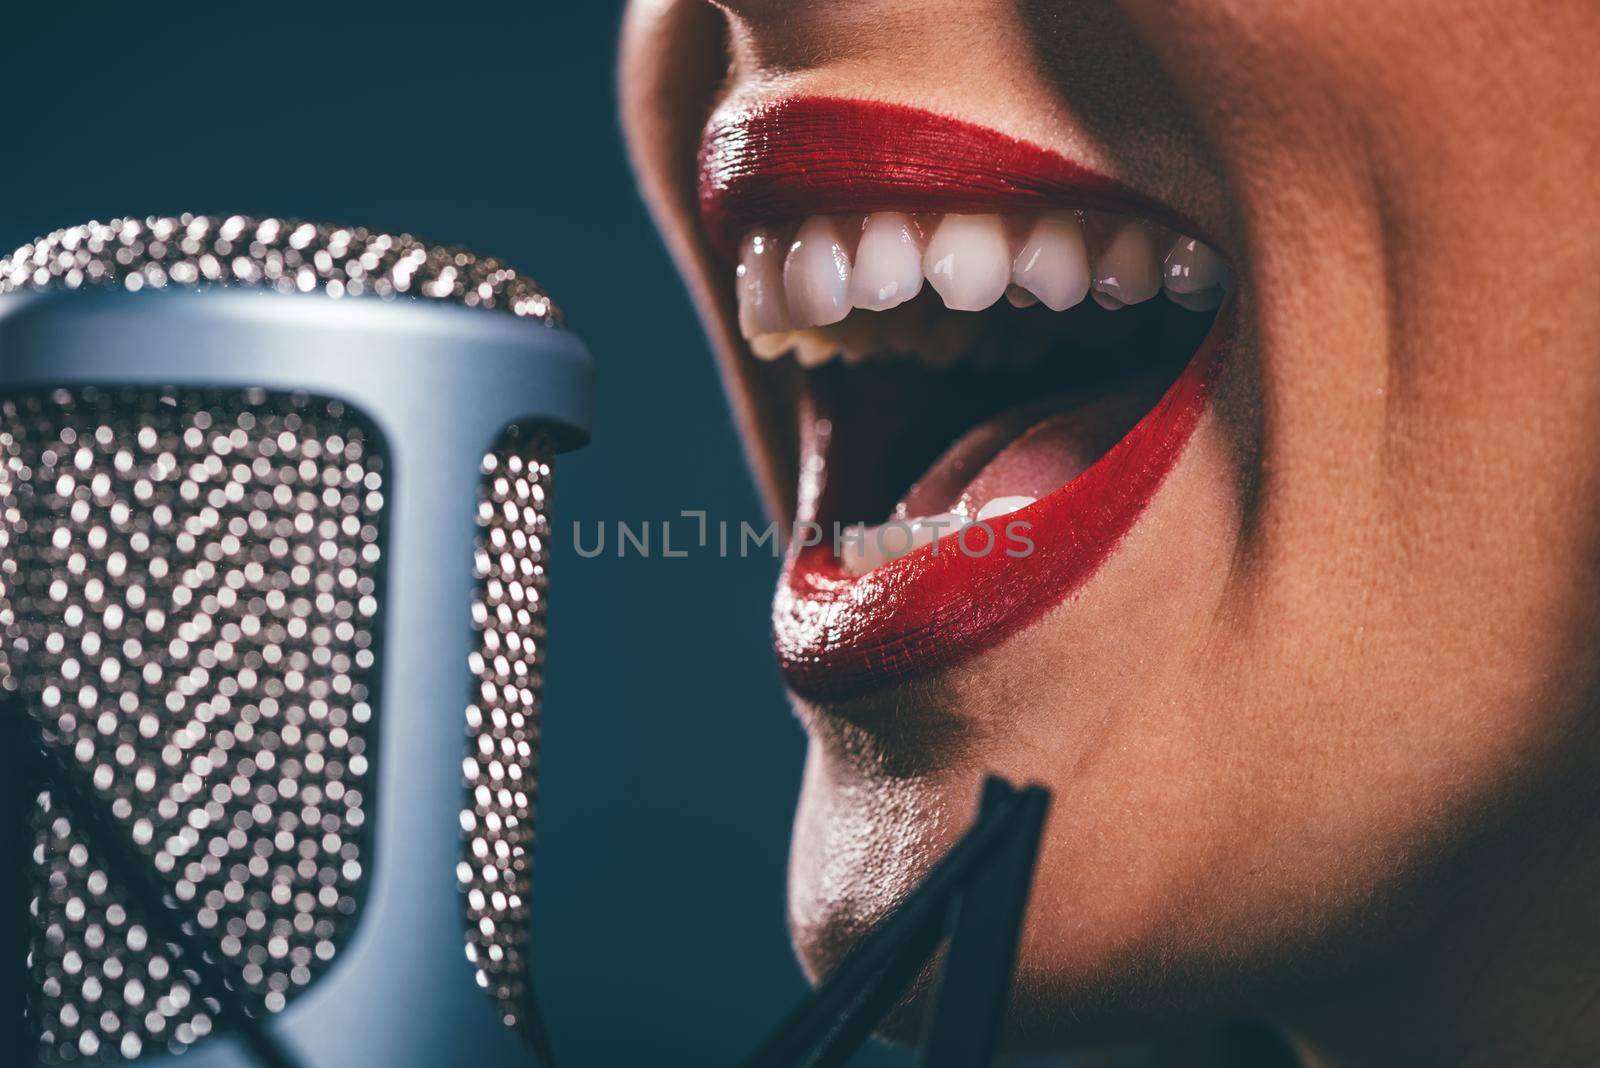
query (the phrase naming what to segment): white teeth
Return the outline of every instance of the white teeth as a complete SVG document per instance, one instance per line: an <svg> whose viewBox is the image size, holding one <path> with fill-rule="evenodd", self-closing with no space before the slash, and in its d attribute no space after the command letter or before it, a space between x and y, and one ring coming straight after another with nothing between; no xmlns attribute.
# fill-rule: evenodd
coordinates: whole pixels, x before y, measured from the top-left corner
<svg viewBox="0 0 1600 1068"><path fill-rule="evenodd" d="M912 520L910 524L912 533L911 542L912 549L922 548L947 535L957 532L970 522L966 517L948 512Z"/></svg>
<svg viewBox="0 0 1600 1068"><path fill-rule="evenodd" d="M1163 268L1163 286L1172 293L1195 293L1222 285L1227 273L1226 266L1219 256L1206 245L1193 238L1179 237L1165 257Z"/></svg>
<svg viewBox="0 0 1600 1068"><path fill-rule="evenodd" d="M999 301L1010 281L1010 251L1002 222L998 215L951 215L944 217L929 242L923 261L925 274L948 308L957 311L981 311Z"/></svg>
<svg viewBox="0 0 1600 1068"><path fill-rule="evenodd" d="M910 300L920 292L923 284L923 259L917 232L909 216L893 212L879 212L869 216L857 249L849 286L849 300L854 307L875 311L884 311Z"/></svg>
<svg viewBox="0 0 1600 1068"><path fill-rule="evenodd" d="M878 527L862 527L847 532L839 549L839 560L845 571L854 576L864 575L887 561L888 557L880 551L875 536Z"/></svg>
<svg viewBox="0 0 1600 1068"><path fill-rule="evenodd" d="M783 282L783 252L770 233L764 230L756 230L747 235L742 244L740 262L737 271L737 293L741 334L749 340L761 335L787 331L791 326Z"/></svg>
<svg viewBox="0 0 1600 1068"><path fill-rule="evenodd" d="M1088 293L1090 282L1086 247L1081 227L1071 213L1057 212L1041 216L1035 223L1013 264L1011 279L1014 285L1030 292L1053 311L1062 311L1081 302Z"/></svg>
<svg viewBox="0 0 1600 1068"><path fill-rule="evenodd" d="M1227 266L1217 254L1206 245L1193 238L1179 237L1174 243L1163 264L1163 286L1168 297L1188 310L1202 311L1214 308L1220 304L1228 281Z"/></svg>
<svg viewBox="0 0 1600 1068"><path fill-rule="evenodd" d="M842 320L850 311L849 293L851 274L850 257L833 219L823 216L813 216L803 223L790 248L783 267L784 286L790 315L795 326L825 326Z"/></svg>
<svg viewBox="0 0 1600 1068"><path fill-rule="evenodd" d="M1014 495L1012 496L1003 496L992 499L982 506L977 513L976 518L978 522L983 522L1009 514L1035 503L1037 499L1033 497L1024 495Z"/></svg>
<svg viewBox="0 0 1600 1068"><path fill-rule="evenodd" d="M880 526L864 526L853 529L841 539L840 561L845 570L853 576L863 575L896 559L959 532L974 522L985 522L1005 516L1034 503L1037 498L1021 495L994 497L979 510L975 519L951 511L924 517L894 519ZM954 542L945 542L934 549L936 553L961 551Z"/></svg>
<svg viewBox="0 0 1600 1068"><path fill-rule="evenodd" d="M1122 224L1114 231L1094 261L1092 287L1096 301L1109 308L1116 308L1144 301L1156 295L1161 284L1157 250L1150 229L1138 221L1129 221Z"/></svg>
<svg viewBox="0 0 1600 1068"><path fill-rule="evenodd" d="M880 526L864 526L852 531L843 539L840 548L840 562L848 573L858 576L865 574L882 565L958 531L971 521L954 513L941 513L932 516L893 520ZM935 552L958 550L941 546Z"/></svg>
<svg viewBox="0 0 1600 1068"><path fill-rule="evenodd" d="M1082 302L1086 294L1108 310L1150 299L1159 290L1180 307L1202 312L1218 307L1230 287L1229 267L1215 251L1193 237L1177 236L1163 256L1156 243L1161 228L1136 220L1093 212L1048 211L1032 219L1017 238L998 214L951 214L923 220L898 211L804 219L792 241L784 242L769 228L754 229L742 240L735 279L739 327L755 357L771 361L791 352L804 367L816 367L838 356L850 364L892 356L911 356L935 369L968 360L974 367L1023 365L1041 346L1029 340L1041 321L1036 314L1016 320L1005 338L985 329L986 319L971 315L943 316L938 305L957 312L981 312L1003 299L1018 309L1041 303L1058 313ZM917 298L928 281L940 299Z"/></svg>

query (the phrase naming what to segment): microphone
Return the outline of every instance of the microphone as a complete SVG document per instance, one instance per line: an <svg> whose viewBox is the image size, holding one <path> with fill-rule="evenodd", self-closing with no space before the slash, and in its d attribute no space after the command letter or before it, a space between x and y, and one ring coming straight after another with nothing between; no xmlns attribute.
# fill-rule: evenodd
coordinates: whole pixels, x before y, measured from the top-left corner
<svg viewBox="0 0 1600 1068"><path fill-rule="evenodd" d="M25 853L0 858L28 881L25 926L29 972L24 1063L164 1063L182 1051L185 1067L536 1064L542 1036L527 974L532 836L546 622L552 462L588 440L591 358L538 284L495 259L398 235L290 220L188 215L91 223L51 233L0 261L0 689L28 750L45 754L25 798L33 813Z"/></svg>

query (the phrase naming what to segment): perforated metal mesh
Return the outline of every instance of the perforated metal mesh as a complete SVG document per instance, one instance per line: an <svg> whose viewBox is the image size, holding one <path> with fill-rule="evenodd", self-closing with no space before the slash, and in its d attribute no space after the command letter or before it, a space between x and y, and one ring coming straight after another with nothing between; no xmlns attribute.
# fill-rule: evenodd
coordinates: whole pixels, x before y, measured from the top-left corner
<svg viewBox="0 0 1600 1068"><path fill-rule="evenodd" d="M41 1028L40 1061L47 1064L139 1057L146 1049L181 1049L210 1033L217 1013L217 1003L196 998L197 977L182 966L177 948L157 941L144 916L129 908L122 893L91 854L88 844L76 831L68 812L55 810L49 793L42 793L34 816L36 883L41 886L32 906L38 933L31 963L38 986L31 1012Z"/></svg>
<svg viewBox="0 0 1600 1068"><path fill-rule="evenodd" d="M112 219L109 223L91 222L46 234L0 258L0 294L23 290L119 287L131 292L172 287L202 288L216 285L269 288L285 293L321 293L329 297L416 298L505 313L550 327L561 327L562 315L539 284L502 262L455 247L428 244L408 234L390 234L361 227L334 226L299 220L243 216L213 217L185 213L180 216Z"/></svg>
<svg viewBox="0 0 1600 1068"><path fill-rule="evenodd" d="M117 825L126 830L258 1011L279 1011L334 959L358 912L369 845L368 748L371 743L384 484L383 450L363 418L330 400L268 392L81 388L0 397L0 681L84 769ZM180 953L159 943L48 791L36 812L32 1017L44 1063L115 1059L184 1046L208 1034L217 1008L196 997Z"/></svg>
<svg viewBox="0 0 1600 1068"><path fill-rule="evenodd" d="M549 442L537 433L513 429L484 461L475 574L480 582L472 613L479 640L469 663L478 689L467 711L469 751L463 765L468 798L461 814L465 849L457 874L467 902L466 954L476 969L478 982L495 998L507 1025L526 1030L527 957L536 764L545 641L549 493L551 478Z"/></svg>

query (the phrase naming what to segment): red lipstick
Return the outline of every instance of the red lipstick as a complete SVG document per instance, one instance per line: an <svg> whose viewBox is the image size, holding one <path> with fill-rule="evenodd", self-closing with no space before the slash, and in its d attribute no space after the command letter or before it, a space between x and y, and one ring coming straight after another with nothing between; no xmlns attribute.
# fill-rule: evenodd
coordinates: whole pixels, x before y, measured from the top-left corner
<svg viewBox="0 0 1600 1068"><path fill-rule="evenodd" d="M1206 342L1153 408L1108 452L1068 483L994 525L997 532L1013 521L1025 521L1033 549L1020 557L996 550L969 555L954 548L954 538L921 548L856 578L845 572L827 541L790 552L774 603L774 642L789 687L803 698L844 701L951 667L1022 630L1078 590L1112 554L1155 495L1198 425L1231 339L1232 304L1224 306ZM913 212L992 212L1071 207L1133 214L1191 234L1197 229L1170 210L1051 151L980 126L900 105L811 97L720 111L705 131L700 157L700 209L711 242L731 258L748 229L824 214L886 210ZM817 521L820 461L802 481L799 520Z"/></svg>
<svg viewBox="0 0 1600 1068"><path fill-rule="evenodd" d="M1157 404L1111 451L1071 482L1026 508L995 522L996 548L971 557L946 541L908 554L856 579L844 574L827 543L807 547L790 555L774 602L774 642L780 666L791 689L800 696L819 700L857 697L953 666L1028 626L1082 586L1111 555L1158 490L1198 424L1231 340L1231 306L1226 306L1205 345ZM1023 558L1006 555L1003 525L1024 520L1034 549ZM988 546L974 536L973 552Z"/></svg>
<svg viewBox="0 0 1600 1068"><path fill-rule="evenodd" d="M715 248L732 260L744 233L758 225L797 220L813 214L890 210L912 212L986 212L1067 206L1133 213L1196 236L1204 236L1165 206L1053 152L983 126L900 105L833 98L786 99L718 112L703 134L699 160L699 202L703 223Z"/></svg>

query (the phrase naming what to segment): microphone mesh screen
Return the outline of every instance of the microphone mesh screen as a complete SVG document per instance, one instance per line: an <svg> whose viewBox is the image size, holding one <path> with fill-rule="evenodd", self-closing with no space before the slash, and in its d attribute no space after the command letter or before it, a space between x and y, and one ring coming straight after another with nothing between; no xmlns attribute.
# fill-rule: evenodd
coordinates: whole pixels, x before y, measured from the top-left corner
<svg viewBox="0 0 1600 1068"><path fill-rule="evenodd" d="M351 929L361 901L371 807L369 788L385 468L382 444L363 418L333 400L260 391L85 387L0 397L0 683L79 764L117 826L125 828L256 1012L280 1010L328 965ZM184 1047L209 1033L217 1008L197 996L196 977L119 891L118 872L106 868L46 788L35 815L31 1014L45 1064L116 1059Z"/></svg>
<svg viewBox="0 0 1600 1068"><path fill-rule="evenodd" d="M477 980L496 1000L505 1024L524 1031L531 1023L525 1011L535 783L545 638L549 499L551 475L549 442L535 431L513 428L484 460L478 519L480 530L475 566L479 586L472 613L479 640L469 662L477 690L467 710L469 749L464 765L467 795L461 818L466 843L457 874L466 898L466 954L475 967Z"/></svg>

